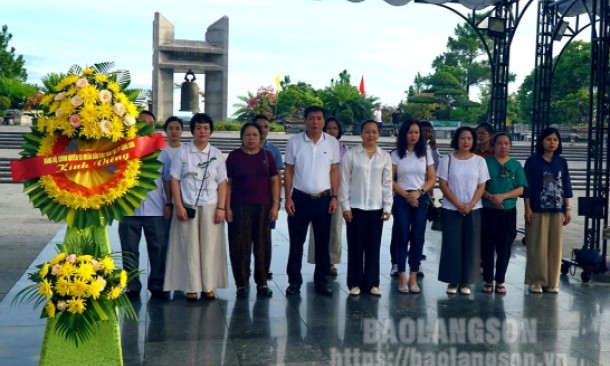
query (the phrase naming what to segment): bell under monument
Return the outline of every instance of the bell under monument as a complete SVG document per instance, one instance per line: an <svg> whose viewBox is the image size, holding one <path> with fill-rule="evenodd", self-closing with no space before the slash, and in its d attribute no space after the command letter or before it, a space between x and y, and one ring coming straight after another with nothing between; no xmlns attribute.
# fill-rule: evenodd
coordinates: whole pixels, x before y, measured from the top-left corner
<svg viewBox="0 0 610 366"><path fill-rule="evenodd" d="M153 111L161 120L173 115L174 83L174 73L184 74L190 70L196 74L205 74L204 90L205 95L204 110L215 121L227 120L228 68L228 17L224 16L208 27L203 41L175 39L174 30L174 25L161 14L156 11L153 26Z"/></svg>

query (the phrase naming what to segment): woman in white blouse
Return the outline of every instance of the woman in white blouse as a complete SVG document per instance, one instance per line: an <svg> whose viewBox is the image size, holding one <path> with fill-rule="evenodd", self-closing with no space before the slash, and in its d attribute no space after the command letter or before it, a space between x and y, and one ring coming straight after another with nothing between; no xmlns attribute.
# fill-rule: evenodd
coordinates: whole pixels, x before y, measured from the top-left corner
<svg viewBox="0 0 610 366"><path fill-rule="evenodd" d="M481 199L485 189L486 181L490 178L485 160L474 153L477 143L475 130L470 127L460 127L455 132L450 145L455 151L442 158L438 170L439 186L444 196L442 204L442 244L438 279L443 282L448 283L447 294L456 294L459 286L459 292L464 295L469 295L471 291L468 285L479 281L480 277L481 253L480 245L481 233Z"/></svg>
<svg viewBox="0 0 610 366"><path fill-rule="evenodd" d="M348 259L347 283L351 295L359 295L362 290L376 296L380 296L379 282L380 250L383 222L390 218L392 202L392 189L391 162L389 154L377 146L377 141L379 137L379 126L375 121L369 120L363 123L361 127L361 134L362 144L351 149L344 156L341 169L340 202L347 225Z"/></svg>
<svg viewBox="0 0 610 366"><path fill-rule="evenodd" d="M396 244L395 252L399 276L399 282L398 291L402 293L419 293L420 289L416 281L420 268L423 248L425 239L426 215L429 202L428 192L432 190L436 180L433 155L421 133L420 125L415 120L407 120L401 126L397 140L397 149L391 153L393 176L393 188L396 195L392 211L394 216L394 229ZM410 274L407 282L406 267L407 252L408 253Z"/></svg>
<svg viewBox="0 0 610 366"><path fill-rule="evenodd" d="M224 226L225 219L227 187L227 174L225 160L221 151L208 143L213 130L213 120L205 113L197 113L191 118L190 129L194 139L190 142L182 145L171 163L171 185L176 219L172 221L166 267L164 291L185 291L187 300L196 300L199 292L205 298L211 299L215 297L214 288L227 288L227 265Z"/></svg>

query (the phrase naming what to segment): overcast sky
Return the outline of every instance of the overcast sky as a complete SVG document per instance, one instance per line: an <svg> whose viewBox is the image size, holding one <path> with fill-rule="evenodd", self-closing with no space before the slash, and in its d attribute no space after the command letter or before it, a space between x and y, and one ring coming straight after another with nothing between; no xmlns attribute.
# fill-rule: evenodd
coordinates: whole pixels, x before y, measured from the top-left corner
<svg viewBox="0 0 610 366"><path fill-rule="evenodd" d="M445 50L447 38L461 19L449 11L440 7L412 2L404 6L395 7L380 0L367 0L358 4L342 0L155 0L139 1L121 0L89 1L57 0L51 2L35 0L1 0L0 24L7 24L13 36L12 46L25 57L30 82L38 83L41 77L50 72L65 72L73 64L85 65L105 61L115 61L116 67L130 70L134 87L152 88L152 28L155 11L160 11L175 27L176 39L203 40L208 26L224 15L229 16L229 116L234 111L233 104L238 103L237 97L264 85L274 85L275 75L290 75L292 81L305 81L317 88L324 87L344 69L348 70L356 86L363 75L367 93L377 96L383 104L395 105L405 97L404 91L411 85L417 72L429 74L432 60ZM510 71L517 74L517 81L509 87L514 92L534 65L536 2L528 10L513 40ZM176 80L181 80L184 75L175 75Z"/></svg>

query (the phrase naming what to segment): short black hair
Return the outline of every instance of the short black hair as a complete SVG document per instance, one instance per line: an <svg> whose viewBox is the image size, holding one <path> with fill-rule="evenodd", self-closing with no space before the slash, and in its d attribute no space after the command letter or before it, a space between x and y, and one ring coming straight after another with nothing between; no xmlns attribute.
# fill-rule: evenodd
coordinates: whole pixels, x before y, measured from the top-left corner
<svg viewBox="0 0 610 366"><path fill-rule="evenodd" d="M305 109L303 114L305 119L307 119L309 114L313 112L322 112L324 118L325 116L325 112L323 108L319 106L310 106L306 108Z"/></svg>
<svg viewBox="0 0 610 366"><path fill-rule="evenodd" d="M259 133L259 136L262 136L262 129L257 123L253 122L247 122L241 127L240 132L240 140L242 140L245 133L245 130L249 127L255 127Z"/></svg>
<svg viewBox="0 0 610 366"><path fill-rule="evenodd" d="M368 124L374 124L377 128L379 132L379 123L371 119L369 119L361 123L360 130L360 134L362 134L363 129L364 131L364 126Z"/></svg>
<svg viewBox="0 0 610 366"><path fill-rule="evenodd" d="M196 123L197 124L209 124L210 130L212 134L214 130L213 122L212 118L208 115L204 113L197 113L192 116L190 123L190 129L191 133L194 133Z"/></svg>
<svg viewBox="0 0 610 366"><path fill-rule="evenodd" d="M431 122L427 120L422 120L418 122L420 123L419 124L420 128L426 127L430 127L433 131L434 129L434 128Z"/></svg>
<svg viewBox="0 0 610 366"><path fill-rule="evenodd" d="M560 134L558 129L551 127L543 129L540 133L539 137L536 142L536 154L543 155L544 151L543 140L547 137L552 134L556 134L559 140L559 144L556 150L553 155L560 155L562 152L562 143Z"/></svg>
<svg viewBox="0 0 610 366"><path fill-rule="evenodd" d="M480 129L478 128L483 128L492 136L494 135L495 131L494 126L487 122L483 122L478 125L477 124L476 130Z"/></svg>
<svg viewBox="0 0 610 366"><path fill-rule="evenodd" d="M156 116L153 114L154 113L148 110L143 110L138 114L141 115L143 114L151 116L153 119L153 121L156 121Z"/></svg>
<svg viewBox="0 0 610 366"><path fill-rule="evenodd" d="M182 130L183 128L183 121L179 118L175 116L171 116L165 121L164 126L164 130L167 131L168 125L172 122L178 122L180 125Z"/></svg>
<svg viewBox="0 0 610 366"><path fill-rule="evenodd" d="M495 146L496 143L498 138L504 136L506 136L509 140L509 144L512 145L512 141L509 134L505 132L497 132L493 137L491 145L494 146Z"/></svg>
<svg viewBox="0 0 610 366"><path fill-rule="evenodd" d="M454 149L454 150L458 150L459 146L458 139L459 141L459 137L462 132L467 131L471 133L473 140L473 144L470 150L470 152L474 152L476 150L477 144L476 134L476 130L471 127L467 126L462 126L457 129L456 130L453 135L451 140L450 147Z"/></svg>
<svg viewBox="0 0 610 366"><path fill-rule="evenodd" d="M329 117L325 120L325 124L323 130L323 132L326 132L327 127L330 122L335 122L338 127L339 132L338 133L337 140L338 140L342 137L343 133L343 128L341 124L338 119L332 116L330 117Z"/></svg>
<svg viewBox="0 0 610 366"><path fill-rule="evenodd" d="M259 119L263 119L267 121L268 122L270 122L270 118L263 114L257 114L253 116L252 121L252 122L256 122Z"/></svg>

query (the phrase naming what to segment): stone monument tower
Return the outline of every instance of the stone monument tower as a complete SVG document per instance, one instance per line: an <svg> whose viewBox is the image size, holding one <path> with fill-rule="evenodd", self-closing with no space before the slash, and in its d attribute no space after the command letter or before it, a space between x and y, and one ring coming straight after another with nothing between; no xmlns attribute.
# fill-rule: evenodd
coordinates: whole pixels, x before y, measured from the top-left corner
<svg viewBox="0 0 610 366"><path fill-rule="evenodd" d="M204 112L211 116L214 121L227 120L228 66L228 17L224 16L208 27L206 33L204 41L174 39L174 26L160 13L156 11L153 26L153 112L161 119L165 119L173 114L173 80L175 73L185 74L190 69L196 74L205 74L204 90L205 96L205 103ZM200 78L196 82L201 83Z"/></svg>

